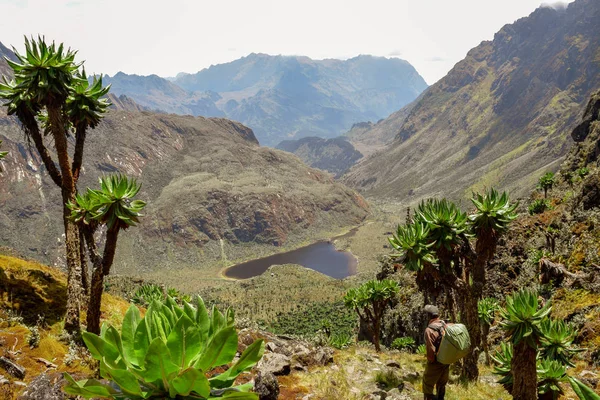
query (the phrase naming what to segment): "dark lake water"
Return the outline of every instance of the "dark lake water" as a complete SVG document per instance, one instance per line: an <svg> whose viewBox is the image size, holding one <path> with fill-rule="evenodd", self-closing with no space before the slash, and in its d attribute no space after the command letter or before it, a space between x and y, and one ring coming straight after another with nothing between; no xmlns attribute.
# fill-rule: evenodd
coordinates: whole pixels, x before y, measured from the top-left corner
<svg viewBox="0 0 600 400"><path fill-rule="evenodd" d="M291 264L298 264L303 266L320 272L333 278L340 279L356 274L357 260L350 252L338 251L332 243L328 242L318 242L311 245L298 249L283 253L276 254L268 257L253 260L230 267L224 273L226 277L238 279L247 279L262 274L272 265Z"/></svg>

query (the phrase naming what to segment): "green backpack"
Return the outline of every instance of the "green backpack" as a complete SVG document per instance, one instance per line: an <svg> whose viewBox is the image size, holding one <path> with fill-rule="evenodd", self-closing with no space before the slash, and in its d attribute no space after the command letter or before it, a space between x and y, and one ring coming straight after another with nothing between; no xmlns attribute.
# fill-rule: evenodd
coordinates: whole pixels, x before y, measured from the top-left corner
<svg viewBox="0 0 600 400"><path fill-rule="evenodd" d="M461 324L456 324L446 325L443 321L441 326L430 325L429 328L438 332L441 336L441 341L437 347L436 360L443 364L451 364L466 356L468 354L471 345L469 333L465 325Z"/></svg>

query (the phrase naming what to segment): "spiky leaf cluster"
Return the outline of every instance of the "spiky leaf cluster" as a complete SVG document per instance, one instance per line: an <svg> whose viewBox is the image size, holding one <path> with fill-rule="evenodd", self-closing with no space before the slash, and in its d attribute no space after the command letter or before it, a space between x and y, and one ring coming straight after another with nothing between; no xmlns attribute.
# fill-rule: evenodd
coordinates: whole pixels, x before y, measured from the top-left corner
<svg viewBox="0 0 600 400"><path fill-rule="evenodd" d="M557 361L564 365L575 367L571 360L575 354L583 350L573 347L573 341L576 337L577 333L573 326L562 320L545 319L540 326L543 335L540 339L541 347L540 349L541 357Z"/></svg>
<svg viewBox="0 0 600 400"><path fill-rule="evenodd" d="M467 223L467 214L463 212L453 203L445 199L429 199L421 203L418 207L415 213L415 223L421 222L429 228L429 237L433 241L435 249L443 247L449 250L460 243L460 235L466 233L468 229Z"/></svg>
<svg viewBox="0 0 600 400"><path fill-rule="evenodd" d="M437 263L437 258L431 248L435 243L430 238L430 231L428 225L420 221L418 221L413 224L409 224L404 226L399 225L396 232L392 237L388 239L393 248L399 252L398 257L404 257L404 264L406 268L412 271L418 271L422 270L425 262L432 264Z"/></svg>
<svg viewBox="0 0 600 400"><path fill-rule="evenodd" d="M555 183L555 174L552 172L548 172L539 178L538 183L538 188L545 191L551 190Z"/></svg>
<svg viewBox="0 0 600 400"><path fill-rule="evenodd" d="M5 59L14 72L14 81L7 85L19 94L18 99L9 94L10 99L17 100L13 104L9 104L9 114L14 113L19 105L23 102L44 106L57 106L68 98L73 75L80 65L75 63L76 52L69 49L65 50L62 43L58 47L53 43L48 45L43 37L38 37L37 41L32 38L31 40L25 38L25 54L21 55L18 51L14 50L17 61ZM7 90L3 86L2 91ZM1 95L0 97L7 98Z"/></svg>
<svg viewBox="0 0 600 400"><path fill-rule="evenodd" d="M75 73L73 81L72 89L67 99L67 114L75 127L82 124L93 129L97 126L108 108L111 104L107 99L102 97L107 95L110 89L110 85L102 87L102 76L93 76L91 84L85 73L85 68L79 73Z"/></svg>
<svg viewBox="0 0 600 400"><path fill-rule="evenodd" d="M496 312L501 308L497 299L489 297L479 300L478 305L478 316L480 321L485 324L489 326L494 322Z"/></svg>
<svg viewBox="0 0 600 400"><path fill-rule="evenodd" d="M544 212L549 209L550 209L550 205L546 199L536 199L529 205L528 210L530 215L534 215L543 213Z"/></svg>
<svg viewBox="0 0 600 400"><path fill-rule="evenodd" d="M87 398L98 397L116 399L208 399L212 398L259 399L256 394L248 392L252 385L232 386L239 374L250 369L261 359L264 349L263 341L259 340L250 345L225 372L218 374L209 373L213 368L231 363L237 353L238 339L234 324L234 315L230 309L224 315L214 307L210 316L201 298L197 297L195 307L187 302L180 306L168 296L164 302L153 301L142 319L137 306L131 306L127 312L120 333L111 325L103 324L100 336L85 332L82 337L93 357L100 362L100 375L111 383L107 384L91 379L77 382L66 373L65 377L68 382L65 392Z"/></svg>
<svg viewBox="0 0 600 400"><path fill-rule="evenodd" d="M344 302L346 306L353 309L362 308L369 306L374 302L381 302L390 300L398 293L399 289L397 282L387 279L383 280L371 280L356 288L350 288L344 297Z"/></svg>
<svg viewBox="0 0 600 400"><path fill-rule="evenodd" d="M30 134L31 126L36 124L36 117L42 122L42 127L47 134L50 125L46 118L41 114L44 109L50 107L63 107L65 117L66 132L73 126L88 127L94 128L99 122L110 103L107 99L101 99L108 93L109 87L103 88L101 78L94 78L90 85L81 63L75 63L76 52L69 49L65 50L63 44L56 46L54 42L48 45L43 37L38 37L37 40L25 38L25 52L23 56L15 49L16 61L5 59L13 71L15 76L9 81L5 76L0 83L0 99L8 100L6 106L9 115L16 115L24 125L25 134Z"/></svg>
<svg viewBox="0 0 600 400"><path fill-rule="evenodd" d="M594 392L594 390L587 386L577 379L569 376L568 379L574 391L578 396L582 400L600 400L600 395Z"/></svg>
<svg viewBox="0 0 600 400"><path fill-rule="evenodd" d="M538 343L543 335L541 328L542 321L548 316L551 310L550 302L540 308L537 293L528 289L524 289L506 297L506 307L500 311L503 320L500 324L503 329L507 331L512 343L516 345L523 341L531 348L537 349Z"/></svg>
<svg viewBox="0 0 600 400"><path fill-rule="evenodd" d="M566 368L561 362L554 360L546 359L542 358L537 360L538 393L543 395L551 392L553 400L560 398L564 393L564 392L560 384L567 380Z"/></svg>
<svg viewBox="0 0 600 400"><path fill-rule="evenodd" d="M82 195L77 195L75 202L71 202L67 204L71 211L71 219L76 222L87 224L93 223L105 224L109 230L113 230L126 229L131 226L135 226L139 221L140 213L146 204L143 200L132 200L137 194L141 187L135 179L131 179L126 176L119 174L101 177L99 181L101 188L98 190L93 190L88 188L86 193Z"/></svg>
<svg viewBox="0 0 600 400"><path fill-rule="evenodd" d="M494 189L490 189L489 191L483 194L475 193L471 200L476 208L475 212L469 216L469 220L472 232L477 236L485 232L494 231L501 234L507 230L509 225L518 215L515 210L518 206L518 202L510 204L509 195L505 192L501 194Z"/></svg>
<svg viewBox="0 0 600 400"><path fill-rule="evenodd" d="M513 347L511 343L501 342L500 347L491 358L495 362L494 369L493 373L501 377L497 382L501 384L510 391L513 385L512 365L513 353Z"/></svg>

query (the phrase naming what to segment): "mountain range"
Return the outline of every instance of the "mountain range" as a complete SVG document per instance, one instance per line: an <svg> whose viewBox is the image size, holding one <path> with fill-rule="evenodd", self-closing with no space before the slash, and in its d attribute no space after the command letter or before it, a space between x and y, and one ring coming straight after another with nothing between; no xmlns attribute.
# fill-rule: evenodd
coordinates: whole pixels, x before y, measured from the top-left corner
<svg viewBox="0 0 600 400"><path fill-rule="evenodd" d="M600 3L596 0L576 0L565 8L540 7L530 15L502 28L491 41L485 41L473 49L446 76L426 90L410 107L410 111L396 113L360 135L364 140L382 135L377 125L394 128L394 140L363 160L342 178L344 182L359 189L369 196L392 198L410 203L434 195L460 199L470 196L471 191L491 186L507 189L517 195L526 195L544 172L556 170L571 144L569 134L591 93L600 86Z"/></svg>
<svg viewBox="0 0 600 400"><path fill-rule="evenodd" d="M230 63L215 65L193 74L179 73L172 81L155 76L128 75L120 72L113 76L104 76L105 82L111 84L113 93L117 95L125 94L149 109L172 113L211 116L224 116L243 123L253 129L261 144L273 146L283 140L308 136L335 137L345 132L356 122L382 119L415 99L428 85L409 62L399 59L361 55L347 60L313 60L307 57L295 56L274 56L254 53Z"/></svg>

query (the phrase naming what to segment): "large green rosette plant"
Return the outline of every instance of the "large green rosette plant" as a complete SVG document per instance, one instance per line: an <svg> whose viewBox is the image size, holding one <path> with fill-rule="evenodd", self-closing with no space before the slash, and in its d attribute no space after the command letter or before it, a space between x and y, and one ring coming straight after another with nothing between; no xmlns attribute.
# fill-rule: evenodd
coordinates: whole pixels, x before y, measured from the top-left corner
<svg viewBox="0 0 600 400"><path fill-rule="evenodd" d="M82 336L92 356L100 362L100 375L110 382L107 384L91 379L76 382L70 375L64 374L69 383L65 388L66 393L90 398L131 399L162 399L166 398L189 399L258 399L257 395L249 392L251 384L232 386L239 374L252 368L262 357L265 343L261 340L256 341L245 350L236 362L231 365L237 351L238 337L234 324L234 315L231 309L223 314L213 307L210 316L201 298L197 297L195 307L188 303L180 306L168 296L164 302L153 301L143 318L136 306L132 305L126 313L120 334L112 325L103 324L100 336L86 332ZM230 365L225 372L218 374L210 373L215 367Z"/></svg>

